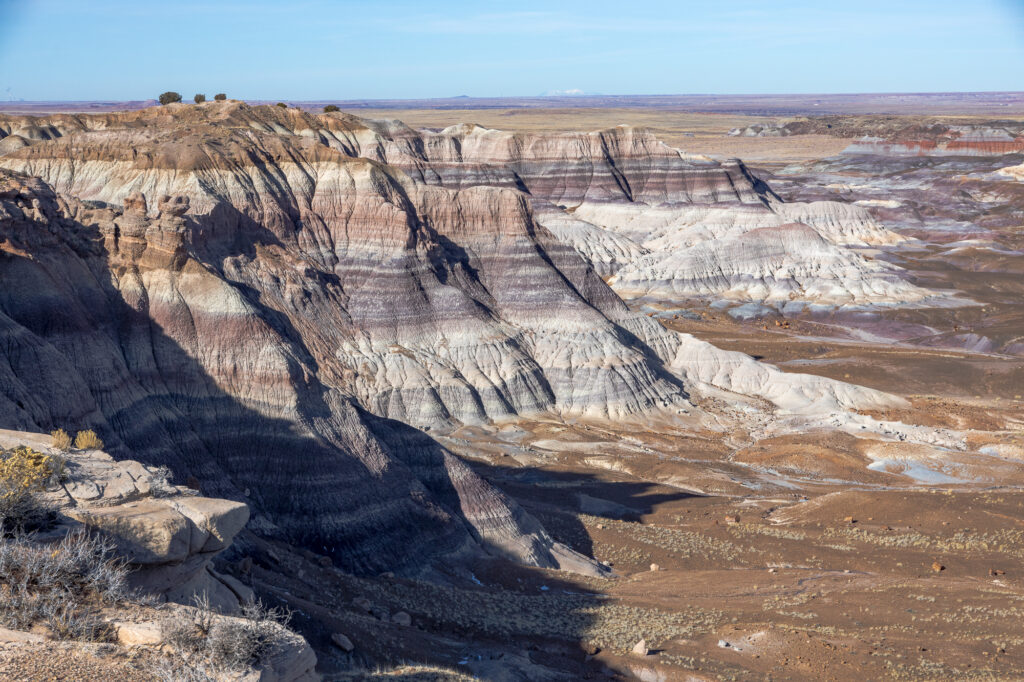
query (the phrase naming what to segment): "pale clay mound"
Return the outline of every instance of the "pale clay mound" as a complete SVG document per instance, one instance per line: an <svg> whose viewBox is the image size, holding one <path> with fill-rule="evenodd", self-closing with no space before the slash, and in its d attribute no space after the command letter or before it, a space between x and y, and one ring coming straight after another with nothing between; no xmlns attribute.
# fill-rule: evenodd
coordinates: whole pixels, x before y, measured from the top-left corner
<svg viewBox="0 0 1024 682"><path fill-rule="evenodd" d="M1000 169L999 173L1021 182L1024 182L1024 164L1016 166L1012 166Z"/></svg>

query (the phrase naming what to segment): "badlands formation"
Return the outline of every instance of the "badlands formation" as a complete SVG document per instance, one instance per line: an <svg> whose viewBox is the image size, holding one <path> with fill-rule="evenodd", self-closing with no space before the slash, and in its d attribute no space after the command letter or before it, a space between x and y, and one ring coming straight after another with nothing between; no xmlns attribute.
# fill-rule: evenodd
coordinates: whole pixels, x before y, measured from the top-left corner
<svg viewBox="0 0 1024 682"><path fill-rule="evenodd" d="M615 124L597 132L512 133L471 124L415 129L400 122L227 101L103 114L0 116L0 427L25 432L93 428L115 459L171 468L177 481L251 510L247 528L200 573L297 610L295 624L317 652L318 669L332 680L401 661L421 661L489 679L676 679L856 677L865 670L908 677L1012 676L1024 670L1024 646L1014 628L1023 594L1012 570L1021 531L992 520L1019 518L1021 385L1019 310L1003 300L1021 260L1002 235L1021 207L1006 189L1021 155L985 130L928 131L931 148L901 128L851 136L847 155L755 170L739 160L679 151L645 130ZM928 164L965 164L955 150L975 139L979 171L954 221L943 175L925 182L911 149L940 150ZM980 220L984 200L1009 206L976 242L935 247L934 231ZM1006 402L952 400L935 386L960 371ZM935 601L936 593L951 600L1007 601L980 633L978 616ZM735 135L753 140L826 133L767 124ZM871 616L898 587L900 615ZM876 179L890 164L903 164L891 187ZM981 282L964 274L983 261L993 278ZM937 645L957 626L958 650ZM1004 326L981 329L995 308Z"/></svg>

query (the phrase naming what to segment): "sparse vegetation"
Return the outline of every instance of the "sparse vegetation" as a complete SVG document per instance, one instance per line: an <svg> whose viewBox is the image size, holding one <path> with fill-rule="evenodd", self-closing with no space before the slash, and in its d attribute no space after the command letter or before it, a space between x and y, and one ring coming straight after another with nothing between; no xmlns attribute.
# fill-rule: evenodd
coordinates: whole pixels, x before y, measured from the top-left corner
<svg viewBox="0 0 1024 682"><path fill-rule="evenodd" d="M101 450L104 446L103 442L93 430L85 430L77 433L74 444L76 449L83 450Z"/></svg>
<svg viewBox="0 0 1024 682"><path fill-rule="evenodd" d="M36 525L46 517L48 511L45 505L35 495L58 483L65 475L65 464L63 459L57 456L40 453L23 445L13 449L0 451L0 531Z"/></svg>
<svg viewBox="0 0 1024 682"><path fill-rule="evenodd" d="M205 94L195 94L193 99L196 104L198 104L202 103L206 101L206 97Z"/></svg>
<svg viewBox="0 0 1024 682"><path fill-rule="evenodd" d="M216 615L205 595L196 599L194 609L179 612L162 623L163 639L179 653L181 660L176 662L164 662L159 672L163 679L174 680L185 679L204 680L216 672L236 672L259 666L283 641L288 635L287 625L290 619L290 613L274 608L268 609L260 601L243 604L241 618L221 618Z"/></svg>
<svg viewBox="0 0 1024 682"><path fill-rule="evenodd" d="M176 92L172 91L168 91L163 93L159 97L159 101L161 105L168 105L166 104L181 102L182 98L180 94Z"/></svg>
<svg viewBox="0 0 1024 682"><path fill-rule="evenodd" d="M327 113L335 112L340 111L339 107L335 105L331 104L324 106L324 112Z"/></svg>
<svg viewBox="0 0 1024 682"><path fill-rule="evenodd" d="M59 428L51 432L51 446L55 449L61 452L67 452L71 449L72 441L70 436L63 428Z"/></svg>
<svg viewBox="0 0 1024 682"><path fill-rule="evenodd" d="M22 534L0 539L0 625L15 629L27 629L38 623L44 623L55 638L91 641L108 641L112 635L110 628L98 615L98 607L104 603L121 601L128 597L127 578L128 570L123 561L114 557L112 542L79 529L69 534L58 544L37 543Z"/></svg>
<svg viewBox="0 0 1024 682"><path fill-rule="evenodd" d="M216 93L214 97L215 102L216 101L223 101L227 99L227 97L225 93Z"/></svg>

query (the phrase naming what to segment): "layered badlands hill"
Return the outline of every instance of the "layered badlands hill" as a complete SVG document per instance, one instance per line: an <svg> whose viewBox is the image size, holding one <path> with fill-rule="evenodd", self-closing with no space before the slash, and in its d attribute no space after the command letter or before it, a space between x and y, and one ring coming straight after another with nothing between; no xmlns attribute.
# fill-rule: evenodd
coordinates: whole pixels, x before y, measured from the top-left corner
<svg viewBox="0 0 1024 682"><path fill-rule="evenodd" d="M287 260L284 249L226 258L220 266L248 272L252 279L229 281L224 273L197 259L192 240L201 231L184 220L188 200L163 200L152 220L140 195L131 197L123 210L97 208L56 196L42 180L4 173L0 179L0 332L4 339L0 420L7 427L45 431L60 425L97 427L113 455L176 467L181 477L196 476L206 492L246 501L258 513L252 525L264 534L315 547L336 557L341 565L358 572L420 569L432 557L494 552L540 565L592 570L587 561L553 542L532 518L426 436L400 423L372 416L341 389L338 362L323 352L321 368L310 352L334 333L332 316L346 316L336 277ZM271 302L287 307L290 317L271 307Z"/></svg>
<svg viewBox="0 0 1024 682"><path fill-rule="evenodd" d="M430 570L432 558L495 553L537 565L596 572L596 565L553 541L534 519L419 430L542 414L595 419L703 419L705 395L748 404L746 408L808 416L896 404L898 398L823 378L783 373L739 353L724 352L631 311L582 256L541 224L533 204L567 205L590 215L647 199L665 209L724 211L723 203L756 215L761 229L790 232L795 210L824 245L888 235L875 225L828 221L812 206L784 206L740 165L694 162L632 130L577 136L577 148L551 143L563 160L589 153L574 176L554 166L477 163L475 174L492 177L488 187L455 172L463 163L427 163L427 145L468 150L473 130L425 136L352 119L230 104L31 121L50 136L23 135L27 122L4 123L25 145L1 157L0 198L0 424L21 430L96 427L114 455L169 465L181 476L196 476L208 493L248 502L257 532L318 548L352 571ZM719 428L732 423L727 412L706 420Z"/></svg>
<svg viewBox="0 0 1024 682"><path fill-rule="evenodd" d="M321 181L316 169L294 171L288 146L299 148L306 162L316 164L330 149L397 167L418 183L460 189L484 186L521 190L529 197L536 221L583 256L602 277L609 278L616 291L629 296L720 298L735 302L800 300L826 304L924 304L935 294L907 283L895 266L868 260L849 248L894 244L903 239L879 225L863 207L835 202L785 204L738 160L722 163L684 154L661 143L646 131L623 127L598 132L538 136L514 134L470 125L454 126L439 132L416 131L396 121L369 121L342 114L312 116L297 110L252 108L238 102L200 107L185 106L109 115L8 118L0 123L8 151L0 165L45 178L60 192L116 204L133 191L154 195L183 193L192 197L194 213L211 211L217 195L248 211L279 212L256 196L264 186L271 195L292 190L305 192ZM248 176L243 162L251 142L264 154L283 162L270 177ZM809 226L808 240L779 238L793 230L759 231L796 224ZM753 244L737 262L720 245L731 240ZM787 254L783 263L761 255L782 250ZM705 265L697 271L679 268L696 260ZM173 143L168 139L168 127L178 130Z"/></svg>

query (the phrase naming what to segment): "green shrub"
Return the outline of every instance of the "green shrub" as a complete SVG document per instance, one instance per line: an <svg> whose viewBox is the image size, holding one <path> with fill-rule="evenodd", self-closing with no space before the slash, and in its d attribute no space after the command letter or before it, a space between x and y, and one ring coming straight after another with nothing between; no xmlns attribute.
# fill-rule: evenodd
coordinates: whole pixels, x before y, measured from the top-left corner
<svg viewBox="0 0 1024 682"><path fill-rule="evenodd" d="M104 446L103 442L92 429L81 431L77 433L74 444L76 449L83 450L102 450Z"/></svg>
<svg viewBox="0 0 1024 682"><path fill-rule="evenodd" d="M214 99L216 101L223 101L227 99L227 98L226 94L222 93L217 93L219 94L215 94Z"/></svg>
<svg viewBox="0 0 1024 682"><path fill-rule="evenodd" d="M193 99L196 104L202 103L206 101L206 97L205 94L195 94Z"/></svg>
<svg viewBox="0 0 1024 682"><path fill-rule="evenodd" d="M324 112L327 113L340 111L339 107L335 105L331 104L324 106Z"/></svg>
<svg viewBox="0 0 1024 682"><path fill-rule="evenodd" d="M172 91L168 91L163 93L159 97L159 101L161 105L166 105L172 103L181 102L182 98L180 94L176 92Z"/></svg>
<svg viewBox="0 0 1024 682"><path fill-rule="evenodd" d="M279 102L275 105L278 107L284 108L286 109L288 105L286 103L282 102Z"/></svg>
<svg viewBox="0 0 1024 682"><path fill-rule="evenodd" d="M70 435L62 428L58 428L50 433L52 441L51 446L56 450L60 452L68 452L73 444Z"/></svg>

